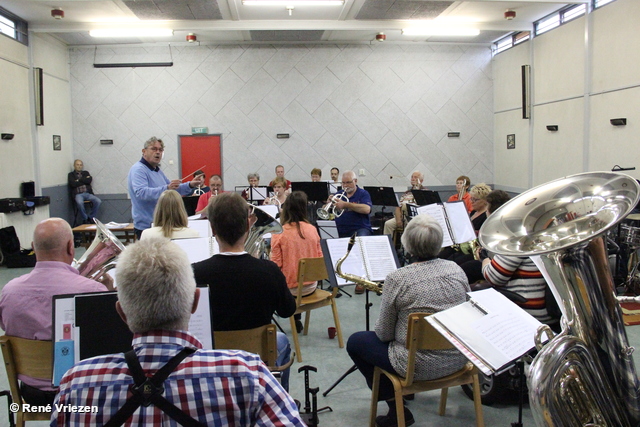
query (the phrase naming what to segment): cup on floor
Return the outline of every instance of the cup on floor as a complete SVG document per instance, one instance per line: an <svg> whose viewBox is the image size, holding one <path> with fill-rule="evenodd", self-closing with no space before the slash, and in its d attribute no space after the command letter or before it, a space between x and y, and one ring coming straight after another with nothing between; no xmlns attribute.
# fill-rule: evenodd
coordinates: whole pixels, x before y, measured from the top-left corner
<svg viewBox="0 0 640 427"><path fill-rule="evenodd" d="M329 327L328 329L328 333L329 339L334 339L336 335L336 328L334 327Z"/></svg>

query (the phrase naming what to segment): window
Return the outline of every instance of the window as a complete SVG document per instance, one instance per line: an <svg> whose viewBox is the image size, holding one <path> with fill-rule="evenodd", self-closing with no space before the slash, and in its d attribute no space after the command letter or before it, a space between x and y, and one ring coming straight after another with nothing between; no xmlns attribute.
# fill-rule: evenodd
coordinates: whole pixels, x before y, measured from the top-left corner
<svg viewBox="0 0 640 427"><path fill-rule="evenodd" d="M594 8L597 8L612 2L615 0L594 0Z"/></svg>
<svg viewBox="0 0 640 427"><path fill-rule="evenodd" d="M0 33L28 46L28 27L27 22L8 11L0 7Z"/></svg>
<svg viewBox="0 0 640 427"><path fill-rule="evenodd" d="M494 43L493 48L493 53L494 55L501 52L506 50L524 41L529 40L530 36L530 32L528 31L513 33L501 39Z"/></svg>
<svg viewBox="0 0 640 427"><path fill-rule="evenodd" d="M534 23L535 35L539 35L559 26L587 13L587 4L581 4L579 5L569 6L554 13Z"/></svg>

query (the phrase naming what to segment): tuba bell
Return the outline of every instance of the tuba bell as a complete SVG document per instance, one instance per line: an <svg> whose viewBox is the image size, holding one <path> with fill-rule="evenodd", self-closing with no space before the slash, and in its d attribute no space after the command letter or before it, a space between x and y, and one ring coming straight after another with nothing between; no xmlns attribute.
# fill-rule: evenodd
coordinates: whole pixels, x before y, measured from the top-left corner
<svg viewBox="0 0 640 427"><path fill-rule="evenodd" d="M605 233L621 221L632 211L639 199L640 187L635 179L621 173L595 172L579 174L556 180L529 190L512 199L489 216L480 230L479 239L482 246L491 252L506 256L532 256L546 271L547 282L562 310L562 331L545 345L540 344L545 326L541 327L534 338L539 351L532 363L528 376L529 398L534 420L538 426L637 426L640 422L640 405L639 384L625 330L607 257Z"/></svg>
<svg viewBox="0 0 640 427"><path fill-rule="evenodd" d="M255 217L255 221L252 225L244 246L246 252L257 258L268 259L269 255L267 245L263 238L264 234L277 234L282 233L283 229L279 221L264 211L257 207L248 203L248 207L250 211L250 216Z"/></svg>
<svg viewBox="0 0 640 427"><path fill-rule="evenodd" d="M116 266L116 258L125 248L119 239L103 224L98 220L94 218L96 226L96 234L92 243L75 265L81 275L95 280L99 278L105 273Z"/></svg>

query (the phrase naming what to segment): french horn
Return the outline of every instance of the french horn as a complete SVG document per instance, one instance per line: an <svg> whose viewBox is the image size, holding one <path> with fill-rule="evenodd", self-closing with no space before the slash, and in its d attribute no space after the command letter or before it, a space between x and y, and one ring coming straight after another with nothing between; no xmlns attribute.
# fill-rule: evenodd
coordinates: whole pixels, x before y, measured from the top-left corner
<svg viewBox="0 0 640 427"><path fill-rule="evenodd" d="M512 199L489 216L480 230L479 239L482 246L493 253L516 257L537 256L547 273L547 281L563 313L562 331L542 347L541 336L548 327L541 327L534 338L539 351L532 363L528 374L529 400L535 422L538 426L637 426L640 422L640 403L639 384L618 301L607 257L605 233L625 218L638 203L640 187L635 179L621 173L595 172L579 174L556 180L529 190Z"/></svg>
<svg viewBox="0 0 640 427"><path fill-rule="evenodd" d="M324 220L332 220L336 218L341 216L345 209L340 209L336 208L336 203L339 201L348 202L348 198L344 192L330 196L329 200L323 207L318 209L317 212L318 217Z"/></svg>
<svg viewBox="0 0 640 427"><path fill-rule="evenodd" d="M116 266L116 258L125 248L121 241L102 223L98 220L94 218L96 229L96 234L92 243L79 260L75 264L77 269L82 276L96 280L108 271Z"/></svg>

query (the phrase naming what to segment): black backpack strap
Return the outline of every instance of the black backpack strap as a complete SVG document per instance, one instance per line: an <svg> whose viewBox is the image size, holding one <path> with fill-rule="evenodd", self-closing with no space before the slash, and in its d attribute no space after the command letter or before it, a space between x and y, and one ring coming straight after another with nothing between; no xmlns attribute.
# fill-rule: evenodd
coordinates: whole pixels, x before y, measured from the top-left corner
<svg viewBox="0 0 640 427"><path fill-rule="evenodd" d="M130 388L132 395L118 411L103 427L117 427L123 425L133 414L140 406L148 406L152 403L181 425L187 427L201 427L206 426L188 415L174 405L161 395L164 393L163 383L168 377L186 357L194 353L196 350L192 348L184 348L166 364L151 378L146 377L137 357L134 350L125 353L125 359L135 383Z"/></svg>

